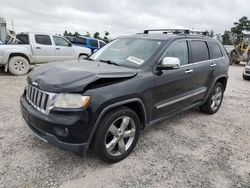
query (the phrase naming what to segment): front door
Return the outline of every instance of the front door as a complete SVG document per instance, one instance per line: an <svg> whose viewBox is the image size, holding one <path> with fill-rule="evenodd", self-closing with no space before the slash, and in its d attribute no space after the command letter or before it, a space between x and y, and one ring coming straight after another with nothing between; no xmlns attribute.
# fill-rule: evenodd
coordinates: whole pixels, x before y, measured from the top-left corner
<svg viewBox="0 0 250 188"><path fill-rule="evenodd" d="M166 57L177 57L180 61L180 68L176 69L162 71L162 74L156 74L154 77L155 86L154 91L154 104L153 108L152 121L162 117L174 112L187 106L191 105L190 98L192 95L193 89L193 85L192 81L193 79L194 69L193 65L189 63L188 45L186 40L178 41L173 43L167 50L163 58Z"/></svg>
<svg viewBox="0 0 250 188"><path fill-rule="evenodd" d="M75 54L74 46L73 48L71 44L71 43L66 40L63 38L59 36L53 36L53 38L55 45L56 55L56 59L59 61L69 60L73 60L76 59Z"/></svg>

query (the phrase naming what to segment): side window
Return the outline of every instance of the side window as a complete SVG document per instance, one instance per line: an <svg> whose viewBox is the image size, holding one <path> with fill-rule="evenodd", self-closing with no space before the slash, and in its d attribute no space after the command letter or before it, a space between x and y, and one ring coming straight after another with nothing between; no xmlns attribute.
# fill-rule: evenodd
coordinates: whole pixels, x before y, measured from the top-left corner
<svg viewBox="0 0 250 188"><path fill-rule="evenodd" d="M68 40L67 42L64 38L57 36L53 36L53 40L54 40L56 46L70 46Z"/></svg>
<svg viewBox="0 0 250 188"><path fill-rule="evenodd" d="M198 41L190 41L191 53L191 62L193 63L203 61L209 60L209 55L207 46L205 42L204 41L200 41L196 40Z"/></svg>
<svg viewBox="0 0 250 188"><path fill-rule="evenodd" d="M49 35L35 35L35 40L37 44L48 45L52 45L51 40Z"/></svg>
<svg viewBox="0 0 250 188"><path fill-rule="evenodd" d="M206 43L208 44L209 51L210 55L210 59L214 59L218 58L223 57L222 53L219 46L218 45L218 44L211 42Z"/></svg>
<svg viewBox="0 0 250 188"><path fill-rule="evenodd" d="M76 37L74 41L74 42L79 44L86 45L86 38L78 37Z"/></svg>
<svg viewBox="0 0 250 188"><path fill-rule="evenodd" d="M94 47L98 48L98 41L96 40L90 39L90 44L93 48Z"/></svg>
<svg viewBox="0 0 250 188"><path fill-rule="evenodd" d="M100 42L100 47L101 49L104 45L105 47L105 43L101 41Z"/></svg>
<svg viewBox="0 0 250 188"><path fill-rule="evenodd" d="M180 41L175 43L171 46L170 47L165 54L164 57L175 57L179 59L180 61L180 65L183 65L188 64L188 51L187 42L185 41Z"/></svg>

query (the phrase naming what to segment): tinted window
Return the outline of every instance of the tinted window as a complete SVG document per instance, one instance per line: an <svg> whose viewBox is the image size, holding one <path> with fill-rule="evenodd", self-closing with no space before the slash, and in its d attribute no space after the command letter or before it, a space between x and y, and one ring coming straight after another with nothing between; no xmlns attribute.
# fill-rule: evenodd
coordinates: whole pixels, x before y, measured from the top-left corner
<svg viewBox="0 0 250 188"><path fill-rule="evenodd" d="M216 43L209 42L206 44L208 44L210 55L210 59L214 59L222 57L222 55L221 51L219 47Z"/></svg>
<svg viewBox="0 0 250 188"><path fill-rule="evenodd" d="M96 40L91 39L90 41L90 45L94 47L98 48L98 41Z"/></svg>
<svg viewBox="0 0 250 188"><path fill-rule="evenodd" d="M84 38L76 37L74 40L74 42L79 44L86 45L86 39Z"/></svg>
<svg viewBox="0 0 250 188"><path fill-rule="evenodd" d="M56 36L53 36L53 40L54 40L56 46L69 46L68 40L67 42L64 38Z"/></svg>
<svg viewBox="0 0 250 188"><path fill-rule="evenodd" d="M175 43L169 48L164 56L165 57L175 57L179 59L180 60L180 64L183 65L188 64L188 53L187 42L185 41L180 41Z"/></svg>
<svg viewBox="0 0 250 188"><path fill-rule="evenodd" d="M19 40L18 43L19 44L29 44L29 38L27 34L20 34L15 37Z"/></svg>
<svg viewBox="0 0 250 188"><path fill-rule="evenodd" d="M100 41L100 48L106 45L105 44L105 43Z"/></svg>
<svg viewBox="0 0 250 188"><path fill-rule="evenodd" d="M192 64L193 63L203 61L209 60L209 55L207 46L205 42L203 41L190 41L191 53Z"/></svg>
<svg viewBox="0 0 250 188"><path fill-rule="evenodd" d="M35 40L37 44L48 45L52 45L51 40L49 36L50 35L35 35Z"/></svg>

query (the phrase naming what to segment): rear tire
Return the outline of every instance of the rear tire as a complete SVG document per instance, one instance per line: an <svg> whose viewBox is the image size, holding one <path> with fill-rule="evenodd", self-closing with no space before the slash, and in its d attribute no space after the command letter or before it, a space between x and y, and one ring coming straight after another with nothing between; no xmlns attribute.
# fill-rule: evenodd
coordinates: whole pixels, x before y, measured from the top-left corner
<svg viewBox="0 0 250 188"><path fill-rule="evenodd" d="M223 100L224 90L224 85L219 82L217 82L214 86L206 102L201 106L200 105L200 110L205 113L208 114L212 114L216 113L219 109Z"/></svg>
<svg viewBox="0 0 250 188"><path fill-rule="evenodd" d="M15 57L11 57L9 61L8 68L9 66L9 72L14 75L19 76L19 75L23 75L27 74L30 68L30 67L29 63L27 59L21 56L13 56Z"/></svg>
<svg viewBox="0 0 250 188"><path fill-rule="evenodd" d="M128 156L132 151L136 145L139 137L140 131L140 121L136 113L132 110L126 107L119 107L107 113L104 118L99 128L95 137L95 141L94 146L95 152L100 159L106 162L110 163L114 163L122 160Z"/></svg>

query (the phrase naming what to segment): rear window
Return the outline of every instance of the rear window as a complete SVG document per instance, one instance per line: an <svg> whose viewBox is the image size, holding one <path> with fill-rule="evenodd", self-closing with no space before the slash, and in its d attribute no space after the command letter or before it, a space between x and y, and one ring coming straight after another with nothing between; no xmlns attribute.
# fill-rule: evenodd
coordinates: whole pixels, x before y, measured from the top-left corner
<svg viewBox="0 0 250 188"><path fill-rule="evenodd" d="M209 54L207 46L205 42L206 41L190 41L191 55L191 61L192 63L204 61L209 60Z"/></svg>
<svg viewBox="0 0 250 188"><path fill-rule="evenodd" d="M96 40L91 39L90 42L90 46L98 48L98 41Z"/></svg>
<svg viewBox="0 0 250 188"><path fill-rule="evenodd" d="M218 44L211 42L206 43L208 44L209 51L210 55L210 59L214 59L218 58L223 57L222 53L219 46L218 45Z"/></svg>
<svg viewBox="0 0 250 188"><path fill-rule="evenodd" d="M37 44L48 45L52 45L51 40L49 35L35 35L35 40Z"/></svg>
<svg viewBox="0 0 250 188"><path fill-rule="evenodd" d="M27 34L19 34L15 37L18 39L18 44L22 44L26 45L29 44L29 38Z"/></svg>

